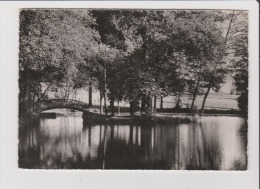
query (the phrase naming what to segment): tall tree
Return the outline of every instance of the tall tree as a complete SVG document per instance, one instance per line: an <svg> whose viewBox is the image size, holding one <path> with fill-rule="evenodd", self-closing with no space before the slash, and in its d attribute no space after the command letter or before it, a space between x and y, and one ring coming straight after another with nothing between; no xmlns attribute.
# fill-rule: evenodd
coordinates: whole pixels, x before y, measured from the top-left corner
<svg viewBox="0 0 260 189"><path fill-rule="evenodd" d="M168 13L168 20L170 28L175 28L176 32L168 33L172 40L172 44L173 52L183 52L184 54L185 60L184 64L182 64L189 73L184 73L183 77L192 93L192 100L191 109L193 109L194 104L196 97L202 86L203 80L207 77L203 77L203 74L211 70L210 67L214 68L214 57L218 56L219 53L218 50L221 49L221 43L223 39L221 31L218 26L216 20L217 11L177 11L173 14Z"/></svg>
<svg viewBox="0 0 260 189"><path fill-rule="evenodd" d="M243 112L247 113L248 109L248 11L232 11L232 13L224 15L226 19L229 23L226 34L226 53L225 60L230 62L230 70L232 74L235 81L236 90L240 93L238 100L238 106Z"/></svg>
<svg viewBox="0 0 260 189"><path fill-rule="evenodd" d="M41 9L25 9L20 12L20 36L19 40L20 44L19 59L19 86L20 90L19 97L19 115L23 115L32 111L36 104L37 104L43 99L50 88L54 85L59 84L76 75L77 69L76 65L83 62L84 56L89 56L87 48L91 48L96 45L99 39L99 35L90 27L95 21L88 11L81 10L57 9L49 10ZM43 92L42 84L46 86Z"/></svg>

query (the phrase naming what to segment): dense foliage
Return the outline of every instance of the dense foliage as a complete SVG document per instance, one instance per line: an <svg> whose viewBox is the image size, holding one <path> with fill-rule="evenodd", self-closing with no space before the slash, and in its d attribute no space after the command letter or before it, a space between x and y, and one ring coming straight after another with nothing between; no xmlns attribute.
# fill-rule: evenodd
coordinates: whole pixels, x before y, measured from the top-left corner
<svg viewBox="0 0 260 189"><path fill-rule="evenodd" d="M88 86L91 94L93 87L99 89L101 102L104 98L104 109L107 114L107 101L109 101L114 115L114 103L124 100L130 102L130 110L132 115L139 106L143 112L149 115L152 111L152 101L168 95L176 95L176 108L180 108L180 97L184 94L191 94L192 101L190 108L193 109L197 94L204 94L202 109L203 113L205 103L210 90L218 91L227 74L233 75L237 89L242 94L238 102L241 109L247 111L248 62L247 41L247 12L241 11L213 11L139 10L111 10L57 9L27 9L20 11L20 42L19 65L19 116L25 116L35 111L41 102L46 98L49 91L55 92L57 98L67 99L74 94L81 88Z"/></svg>

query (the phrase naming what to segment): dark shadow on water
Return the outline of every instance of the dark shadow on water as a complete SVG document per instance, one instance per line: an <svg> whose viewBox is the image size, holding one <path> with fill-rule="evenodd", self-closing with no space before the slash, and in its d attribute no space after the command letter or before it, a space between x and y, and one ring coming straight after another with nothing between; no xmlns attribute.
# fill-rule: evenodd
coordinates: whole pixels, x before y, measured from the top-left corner
<svg viewBox="0 0 260 189"><path fill-rule="evenodd" d="M142 126L134 124L121 125L111 124L83 124L82 118L72 117L61 117L54 120L46 119L42 119L38 126L31 126L20 128L19 135L19 167L32 169L36 168L41 169L142 169L183 170L247 170L246 156L247 134L242 130L248 127L246 126L241 118L225 118L230 122L229 126L225 126L221 120L213 118L207 118L200 122L196 123L182 123L158 125L150 125ZM228 149L234 150L228 155ZM234 140L230 140L229 136L233 136ZM230 124L234 121L234 125Z"/></svg>

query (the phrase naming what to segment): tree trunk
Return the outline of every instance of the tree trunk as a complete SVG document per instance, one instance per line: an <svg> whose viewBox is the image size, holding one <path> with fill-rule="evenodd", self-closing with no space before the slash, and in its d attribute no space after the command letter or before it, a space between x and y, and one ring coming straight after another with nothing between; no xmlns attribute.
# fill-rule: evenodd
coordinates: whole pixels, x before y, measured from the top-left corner
<svg viewBox="0 0 260 189"><path fill-rule="evenodd" d="M27 112L32 112L33 110L32 104L33 106L32 100L31 87L32 86L29 86L28 91L28 107Z"/></svg>
<svg viewBox="0 0 260 189"><path fill-rule="evenodd" d="M150 114L152 113L152 100L151 95L145 95L145 93L142 97L141 108L141 113Z"/></svg>
<svg viewBox="0 0 260 189"><path fill-rule="evenodd" d="M117 112L119 116L120 114L120 105L118 100L117 102Z"/></svg>
<svg viewBox="0 0 260 189"><path fill-rule="evenodd" d="M92 83L90 80L89 85L89 105L92 106L93 105L92 102Z"/></svg>
<svg viewBox="0 0 260 189"><path fill-rule="evenodd" d="M160 107L160 109L163 109L163 96L161 96Z"/></svg>
<svg viewBox="0 0 260 189"><path fill-rule="evenodd" d="M115 113L114 106L114 98L113 94L110 101L111 110L111 114L113 117Z"/></svg>
<svg viewBox="0 0 260 189"><path fill-rule="evenodd" d="M193 93L193 97L192 102L190 109L193 109L197 94L200 82L200 77L199 75L197 82L196 87Z"/></svg>
<svg viewBox="0 0 260 189"><path fill-rule="evenodd" d="M133 116L134 116L134 101L130 101L130 115Z"/></svg>
<svg viewBox="0 0 260 189"><path fill-rule="evenodd" d="M157 98L158 97L154 96L154 112L156 112L157 104L156 105L157 99Z"/></svg>
<svg viewBox="0 0 260 189"><path fill-rule="evenodd" d="M107 97L106 99L106 93L104 96L104 109L106 116L108 113L107 102L106 101Z"/></svg>
<svg viewBox="0 0 260 189"><path fill-rule="evenodd" d="M23 109L24 105L23 101L24 101L23 95L23 91L22 93L20 88L19 99L19 114L18 112L19 116L19 117L23 117Z"/></svg>
<svg viewBox="0 0 260 189"><path fill-rule="evenodd" d="M152 112L152 99L151 95L148 95L147 98L146 102L147 104L147 111Z"/></svg>
<svg viewBox="0 0 260 189"><path fill-rule="evenodd" d="M107 101L107 91L106 76L106 66L105 64L104 75L104 104L105 114L107 115L108 114Z"/></svg>
<svg viewBox="0 0 260 189"><path fill-rule="evenodd" d="M149 114L152 112L152 100L151 95L147 95L143 94L142 96L141 105L141 113L145 112Z"/></svg>
<svg viewBox="0 0 260 189"><path fill-rule="evenodd" d="M100 89L100 114L103 114L103 110L102 101L103 96L102 95L102 91Z"/></svg>
<svg viewBox="0 0 260 189"><path fill-rule="evenodd" d="M36 103L38 103L44 96L50 88L54 83L51 83L45 90L41 95L42 96L38 97L38 98Z"/></svg>
<svg viewBox="0 0 260 189"><path fill-rule="evenodd" d="M208 87L206 93L205 93L202 105L201 112L201 116L204 112L204 109L206 100L210 91L213 78L212 76L211 79L208 85Z"/></svg>
<svg viewBox="0 0 260 189"><path fill-rule="evenodd" d="M35 100L36 94L34 92L32 101L33 105L32 103L33 109L34 112L35 110Z"/></svg>
<svg viewBox="0 0 260 189"><path fill-rule="evenodd" d="M175 108L178 109L180 108L180 98L181 94L180 96L180 91L179 91L177 99L177 102Z"/></svg>
<svg viewBox="0 0 260 189"><path fill-rule="evenodd" d="M19 87L20 92L19 95L19 117L23 117L24 116L23 112L24 114L24 109L25 105L24 102L25 100L26 86L23 87L22 83Z"/></svg>
<svg viewBox="0 0 260 189"><path fill-rule="evenodd" d="M141 100L141 113L143 113L145 111L146 107L145 108L146 104L146 98L145 94L143 94Z"/></svg>

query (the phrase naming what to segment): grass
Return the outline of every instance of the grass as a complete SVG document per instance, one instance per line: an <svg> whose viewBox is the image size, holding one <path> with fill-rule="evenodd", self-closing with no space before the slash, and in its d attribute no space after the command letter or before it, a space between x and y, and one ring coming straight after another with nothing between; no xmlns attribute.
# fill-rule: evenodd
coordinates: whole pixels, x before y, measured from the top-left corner
<svg viewBox="0 0 260 189"><path fill-rule="evenodd" d="M155 115L143 116L137 115L132 117L130 116L115 116L113 117L109 116L105 119L91 119L83 118L83 121L84 125L93 124L101 124L99 123L106 124L138 124L143 125L162 124L181 123L188 123L196 121L193 116L185 117L175 117L164 115L159 115L161 116Z"/></svg>
<svg viewBox="0 0 260 189"><path fill-rule="evenodd" d="M238 114L242 115L245 114L245 113L239 110L229 110L213 109L205 109L204 112L204 114ZM187 108L176 109L174 108L169 108L167 109L157 109L157 112L160 113L191 113L191 110Z"/></svg>
<svg viewBox="0 0 260 189"><path fill-rule="evenodd" d="M206 101L205 108L206 109L219 109L226 110L230 109L234 110L238 110L237 100L238 96L239 95L232 95L217 93L213 93L215 94L209 94L209 95ZM175 105L174 101L174 97L166 97L164 100L164 108L173 108ZM182 108L186 108L190 106L191 104L191 100L189 96L183 96L181 99ZM196 98L195 104L194 105L199 108L201 108L204 96L202 95L198 95ZM159 105L159 100L157 103L158 107Z"/></svg>

